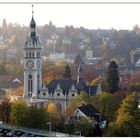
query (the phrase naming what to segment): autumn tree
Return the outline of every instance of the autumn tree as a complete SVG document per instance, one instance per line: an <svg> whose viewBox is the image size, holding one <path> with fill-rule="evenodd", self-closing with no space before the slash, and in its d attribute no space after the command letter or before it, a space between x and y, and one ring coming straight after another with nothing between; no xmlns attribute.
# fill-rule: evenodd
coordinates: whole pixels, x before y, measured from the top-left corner
<svg viewBox="0 0 140 140"><path fill-rule="evenodd" d="M0 117L2 121L2 122L7 123L9 123L10 117L11 107L11 103L9 99L8 98L4 98L1 103L0 106Z"/></svg>
<svg viewBox="0 0 140 140"><path fill-rule="evenodd" d="M114 92L118 91L119 87L118 88L119 80L118 67L115 61L111 61L108 67L107 72L107 80L109 91L110 93L114 93Z"/></svg>
<svg viewBox="0 0 140 140"><path fill-rule="evenodd" d="M54 70L49 70L45 76L44 74L43 82L47 84L49 84L52 80L57 79L62 79L63 77L62 72L58 69L52 69Z"/></svg>
<svg viewBox="0 0 140 140"><path fill-rule="evenodd" d="M99 77L95 78L95 79L91 81L91 85L93 86L97 86L100 82L100 77Z"/></svg>
<svg viewBox="0 0 140 140"><path fill-rule="evenodd" d="M59 119L59 118L56 106L54 103L49 103L47 109L48 112L50 116L52 124L52 129L55 129L56 127L57 120Z"/></svg>

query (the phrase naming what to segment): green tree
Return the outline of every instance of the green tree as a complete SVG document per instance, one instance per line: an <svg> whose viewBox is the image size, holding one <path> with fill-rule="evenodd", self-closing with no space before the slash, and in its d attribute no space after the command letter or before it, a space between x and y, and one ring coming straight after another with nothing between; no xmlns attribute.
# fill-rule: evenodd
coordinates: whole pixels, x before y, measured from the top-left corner
<svg viewBox="0 0 140 140"><path fill-rule="evenodd" d="M74 109L77 108L77 107L82 105L83 103L87 103L88 102L88 98L87 93L83 92L79 92L81 93L79 95L74 97L71 99L70 100L70 107Z"/></svg>
<svg viewBox="0 0 140 140"><path fill-rule="evenodd" d="M94 106L104 115L105 115L105 116L109 122L114 120L116 115L116 112L120 105L121 101L121 100L118 99L111 94L107 93L103 93L101 94L95 95L90 98L90 103Z"/></svg>
<svg viewBox="0 0 140 140"><path fill-rule="evenodd" d="M27 114L28 108L25 102L26 101L19 99L21 100L16 100L16 101L12 103L10 116L10 120L11 124L19 125L24 126L25 124L25 119Z"/></svg>
<svg viewBox="0 0 140 140"><path fill-rule="evenodd" d="M29 107L27 113L25 120L25 126L30 128L34 128L45 129L47 125L47 123L50 119L50 117L48 113L46 108L41 108L39 109L35 107Z"/></svg>
<svg viewBox="0 0 140 140"><path fill-rule="evenodd" d="M119 78L118 71L118 67L115 61L111 61L108 67L107 72L107 80L109 91L110 93L114 93L114 92L118 91Z"/></svg>
<svg viewBox="0 0 140 140"><path fill-rule="evenodd" d="M137 97L135 93L132 94L127 96L126 99L124 99L123 103L118 111L118 115L116 120L115 122L110 124L108 129L107 132L107 136L126 136L130 137L135 136L140 136L140 109L138 107ZM110 131L111 130L113 131Z"/></svg>
<svg viewBox="0 0 140 140"><path fill-rule="evenodd" d="M65 66L63 77L64 76L65 79L71 79L71 70L68 64Z"/></svg>
<svg viewBox="0 0 140 140"><path fill-rule="evenodd" d="M81 131L81 135L84 136L88 136L86 137L91 136L101 136L102 134L101 130L100 130L99 126L94 124L93 126L93 124L88 118L84 117L81 117L83 118L79 118L81 119L76 122L74 131L76 132L77 131Z"/></svg>

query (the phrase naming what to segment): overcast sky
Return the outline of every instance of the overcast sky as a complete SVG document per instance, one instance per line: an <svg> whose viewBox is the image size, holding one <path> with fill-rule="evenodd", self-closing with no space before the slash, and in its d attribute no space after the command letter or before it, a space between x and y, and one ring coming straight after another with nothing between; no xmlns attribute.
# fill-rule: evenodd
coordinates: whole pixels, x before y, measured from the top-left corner
<svg viewBox="0 0 140 140"><path fill-rule="evenodd" d="M37 25L41 25L48 24L50 20L51 21L58 27L63 27L66 25L72 25L75 27L80 27L80 26L91 29L98 29L96 28L104 29L108 29L112 28L119 29L132 29L134 25L138 24L139 26L140 24L140 3L138 4L34 4L34 17ZM4 18L5 18L9 24L9 22L16 23L16 22L22 25L29 25L31 19L32 13L32 11L31 4L4 4L0 3L0 24L1 24ZM32 2L29 0L23 0L26 2ZM39 0L34 0L35 2L39 2ZM13 1L11 0L5 0L11 2ZM77 0L78 3L81 0ZM57 0L51 0L54 1L59 1ZM63 1L65 0L61 0L61 2ZM88 0L89 2L92 0ZM43 3L44 0L42 0ZM136 3L137 0L135 0Z"/></svg>

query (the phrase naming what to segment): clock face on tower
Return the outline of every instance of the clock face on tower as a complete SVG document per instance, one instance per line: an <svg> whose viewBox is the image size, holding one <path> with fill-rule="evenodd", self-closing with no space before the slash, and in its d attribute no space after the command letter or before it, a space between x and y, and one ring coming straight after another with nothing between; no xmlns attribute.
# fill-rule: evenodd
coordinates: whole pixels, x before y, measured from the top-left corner
<svg viewBox="0 0 140 140"><path fill-rule="evenodd" d="M37 60L37 68L40 68L40 62L41 61Z"/></svg>
<svg viewBox="0 0 140 140"><path fill-rule="evenodd" d="M28 60L26 63L27 68L32 69L34 66L34 64L32 60Z"/></svg>

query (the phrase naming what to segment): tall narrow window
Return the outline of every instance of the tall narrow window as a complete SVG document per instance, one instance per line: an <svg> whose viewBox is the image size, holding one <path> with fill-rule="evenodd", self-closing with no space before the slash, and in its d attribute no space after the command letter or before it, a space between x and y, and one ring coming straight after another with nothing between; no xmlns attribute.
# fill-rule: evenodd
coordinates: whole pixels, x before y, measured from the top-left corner
<svg viewBox="0 0 140 140"><path fill-rule="evenodd" d="M39 92L39 78L40 80L39 75L38 73L37 80L37 86Z"/></svg>
<svg viewBox="0 0 140 140"><path fill-rule="evenodd" d="M32 93L33 89L32 77L31 73L28 77L28 92L31 93Z"/></svg>
<svg viewBox="0 0 140 140"><path fill-rule="evenodd" d="M32 56L34 59L34 53L33 51Z"/></svg>
<svg viewBox="0 0 140 140"><path fill-rule="evenodd" d="M26 56L28 59L28 52L26 52Z"/></svg>
<svg viewBox="0 0 140 140"><path fill-rule="evenodd" d="M31 58L31 52L29 52L29 58Z"/></svg>

